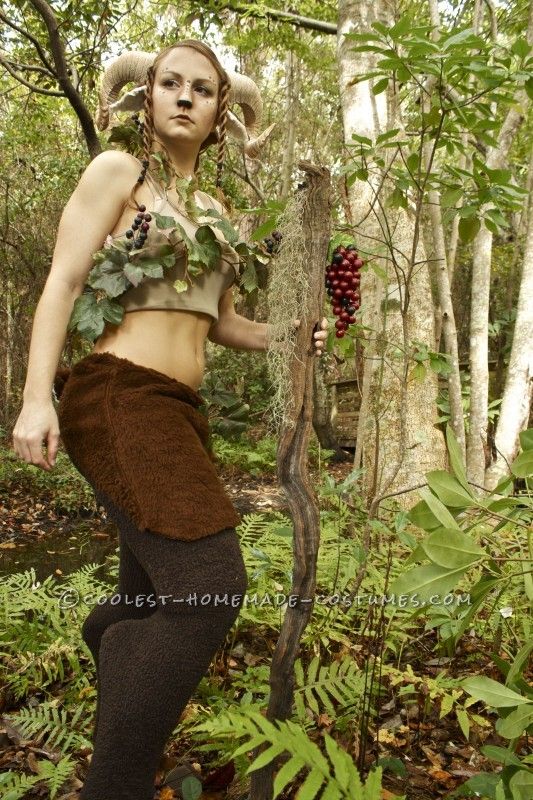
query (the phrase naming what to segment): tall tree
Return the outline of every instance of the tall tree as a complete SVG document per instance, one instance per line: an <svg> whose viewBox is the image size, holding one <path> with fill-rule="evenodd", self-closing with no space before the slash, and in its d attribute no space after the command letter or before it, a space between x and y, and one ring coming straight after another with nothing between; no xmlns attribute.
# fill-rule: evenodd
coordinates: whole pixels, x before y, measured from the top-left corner
<svg viewBox="0 0 533 800"><path fill-rule="evenodd" d="M527 427L533 394L533 211L533 198L530 194L527 219L527 235L523 263L523 270L517 307L512 346L505 387L496 430L495 441L497 456L486 472L485 485L487 489L494 489L500 479L509 473L509 465L517 454L520 432ZM530 181L533 181L533 152L530 158L529 171Z"/></svg>
<svg viewBox="0 0 533 800"><path fill-rule="evenodd" d="M364 323L372 330L366 346L362 404L358 436L362 451L362 464L365 468L366 494L375 501L386 493L408 489L424 481L424 472L444 465L444 445L442 435L436 428L437 375L428 369L419 381L410 377L413 364L411 357L414 342L431 349L434 342L434 320L427 258L420 232L420 210L409 204L403 208L389 203L396 186L389 176L392 157L382 167L372 162L365 181L353 185L350 195L357 247L372 267L364 273L361 290L364 301ZM354 53L351 49L353 43L344 37L351 32L367 33L376 20L390 27L394 23L390 6L384 2L339 0L338 59L345 143L353 146L353 134L371 141L401 125L397 88L388 84L386 92L375 93L376 86L371 78L360 78L375 68L375 55L369 51Z"/></svg>
<svg viewBox="0 0 533 800"><path fill-rule="evenodd" d="M490 289L493 231L485 223L485 215L492 205L491 201L483 204L479 210L479 229L473 245L470 326L470 370L471 384L469 430L467 445L467 472L469 480L477 486L483 486L488 458L487 436L489 392L488 348ZM524 119L530 96L521 88L516 94L515 102L511 105L502 124L496 145L488 148L486 163L488 170L502 170L507 166L509 153L517 132ZM527 39L530 48L533 43L533 4L530 0Z"/></svg>

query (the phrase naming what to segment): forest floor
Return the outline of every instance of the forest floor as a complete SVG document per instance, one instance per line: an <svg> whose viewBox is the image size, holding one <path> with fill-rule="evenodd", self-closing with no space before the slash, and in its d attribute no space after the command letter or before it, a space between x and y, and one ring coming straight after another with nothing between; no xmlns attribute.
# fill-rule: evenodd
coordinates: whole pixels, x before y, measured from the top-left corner
<svg viewBox="0 0 533 800"><path fill-rule="evenodd" d="M439 719L439 710L419 694L414 704L403 703L396 688L392 687L381 699L372 728L379 724L379 743L370 736L363 762L368 769L378 758L396 760L401 770L384 772L381 800L404 796L409 800L433 800L444 797L471 776L491 770L491 765L479 750L485 744L507 745L495 732L489 714L486 726L473 725L466 739L454 712ZM43 574L69 574L69 566L53 568L58 550L58 535L75 540L80 525L85 526L88 536L103 549L93 551L95 560L117 547L116 532L98 518L71 518L52 513L47 496L29 497L25 486L0 487L0 557L4 558L4 573L14 572L41 558ZM438 640L435 630L424 631L421 624L419 642L410 658L400 666L411 669L414 675L433 679L445 672L450 679L483 674L496 679L501 678L491 657L493 644L475 636L462 636L452 657L436 656ZM164 774L178 762L190 764L201 778L203 791L199 800L246 800L250 784L237 782L232 761L216 769L209 768L209 755L193 754L187 742L173 744L161 762L157 785L161 785ZM287 511L286 501L275 474L265 474L255 477L236 468L218 468L218 474L240 514ZM0 696L0 740L3 746L0 755L0 770L28 771L38 755L44 755L47 748L38 741L23 738L8 716L19 711L18 704L4 692ZM222 673L246 668L246 664L269 664L275 644L244 629L236 645L219 665ZM324 712L319 718L318 738L329 729L356 762L359 755L355 737L349 727L343 734L337 731L333 720ZM80 751L74 778L67 794L57 795L57 800L77 800L91 758L91 750ZM328 472L338 483L353 470L350 458L345 462L327 465ZM368 639L361 637L356 657L361 667L371 650ZM24 795L26 800L45 800L49 792L34 788ZM178 797L169 787L161 787L156 793L157 800L171 800ZM294 800L295 791L280 794L280 800ZM499 657L507 659L506 653L500 649ZM186 713L194 712L192 700ZM529 681L533 676L525 672L524 678ZM311 481L319 476L310 472ZM88 557L85 551L83 564Z"/></svg>

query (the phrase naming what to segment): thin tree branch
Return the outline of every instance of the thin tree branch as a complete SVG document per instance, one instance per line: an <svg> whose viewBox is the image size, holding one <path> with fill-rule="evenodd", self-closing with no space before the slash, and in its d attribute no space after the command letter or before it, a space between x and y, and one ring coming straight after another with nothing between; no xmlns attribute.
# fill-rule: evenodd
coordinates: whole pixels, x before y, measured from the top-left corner
<svg viewBox="0 0 533 800"><path fill-rule="evenodd" d="M22 77L15 72L7 61L0 55L0 62L9 73L19 82L34 92L50 96L65 97L65 93L60 91L44 89L28 82Z"/></svg>
<svg viewBox="0 0 533 800"><path fill-rule="evenodd" d="M101 147L92 117L81 96L70 79L68 73L69 69L63 44L60 37L58 21L52 9L45 0L29 0L43 20L48 32L50 48L53 56L57 80L74 110L80 122L90 155L94 157L101 152Z"/></svg>
<svg viewBox="0 0 533 800"><path fill-rule="evenodd" d="M287 22L296 26L329 34L337 35L337 24L331 23L272 8L266 7L256 9L250 8L248 4L236 2L225 2L221 3L215 2L213 7L217 10L229 10L260 18L268 17L275 20Z"/></svg>

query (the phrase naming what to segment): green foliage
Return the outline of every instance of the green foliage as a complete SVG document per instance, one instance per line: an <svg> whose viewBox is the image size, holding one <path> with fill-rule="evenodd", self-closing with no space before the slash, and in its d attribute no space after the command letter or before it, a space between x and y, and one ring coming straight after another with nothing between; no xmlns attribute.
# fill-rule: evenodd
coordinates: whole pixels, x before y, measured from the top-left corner
<svg viewBox="0 0 533 800"><path fill-rule="evenodd" d="M0 486L5 487L6 499L14 486L19 491L23 491L33 498L43 498L49 507L58 513L76 513L82 510L96 513L97 509L92 488L74 466L69 458L63 451L59 450L54 468L50 471L43 470L18 458L11 448L0 447Z"/></svg>
<svg viewBox="0 0 533 800"><path fill-rule="evenodd" d="M321 665L317 655L311 661L308 667L307 675L305 675L301 659L297 659L295 663L295 709L300 722L304 724L308 717L306 708L311 709L317 716L323 709L334 719L338 718L342 712L348 716L353 717L355 712L360 713L360 706L364 695L365 675L350 656L340 660L335 660L330 664Z"/></svg>
<svg viewBox="0 0 533 800"><path fill-rule="evenodd" d="M476 701L480 701L497 710L499 718L496 723L496 732L502 737L510 740L508 749L487 744L480 751L489 758L503 765L497 781L493 781L491 773L482 773L468 780L460 789L478 791L480 786L488 798L518 800L527 800L533 795L533 757L520 758L514 751L517 741L524 733L533 734L533 690L524 679L523 674L533 647L531 640L521 648L511 665L498 658L498 664L506 676L505 684L483 676L470 677L462 681L462 686Z"/></svg>
<svg viewBox="0 0 533 800"><path fill-rule="evenodd" d="M465 432L469 433L470 401L471 390L470 383L470 377L469 373L461 373L461 385L462 405L465 428ZM439 389L437 407L441 413L440 414L437 421L442 424L450 422L451 416L448 388ZM499 417L499 408L503 398L498 398L488 402L488 419L493 426Z"/></svg>
<svg viewBox="0 0 533 800"><path fill-rule="evenodd" d="M499 234L509 225L504 213L521 210L526 190L514 184L511 169L491 169L474 149L471 170L455 167L455 157L463 152L462 132L466 131L483 147L496 147L499 122L494 117L494 106L505 111L513 102L516 88L522 86L532 97L533 89L533 61L525 52L523 36L518 36L510 47L475 34L472 29L446 31L441 29L437 40L432 39L432 25L420 25L414 9L404 9L401 20L390 28L376 20L371 31L346 33L346 39L353 41L352 51L375 53L375 67L370 72L356 77L358 82L370 80L374 95L385 91L389 85L400 86L400 101L407 96L419 96L429 75L434 79L428 109L422 104L412 105L404 134L398 129L381 134L374 142L367 137L353 135L354 145L360 156L359 160L345 169L350 186L356 179L366 181L372 165L385 168L384 149L392 149L401 155L401 160L395 160L389 171L395 182L395 189L390 198L390 206L405 207L408 192L423 193L435 189L441 192L446 224L458 214L460 239L466 244L473 239L480 228L481 220L492 233ZM420 151L422 136L431 139L434 154L445 148L446 154L438 170L432 170L426 181L421 169Z"/></svg>
<svg viewBox="0 0 533 800"><path fill-rule="evenodd" d="M232 465L248 472L252 475L257 476L266 472L274 474L276 470L276 457L277 443L273 436L264 436L258 442L254 442L244 433L239 438L229 441L213 432L212 438L213 446L220 464L225 466Z"/></svg>
<svg viewBox="0 0 533 800"><path fill-rule="evenodd" d="M298 777L298 795L301 800L311 800L322 790L321 797L334 799L349 798L353 800L379 800L381 796L381 785L382 767L377 767L370 772L364 785L352 760L343 748L328 734L324 733L324 746L327 758L315 742L311 740L303 729L289 720L272 723L263 716L257 708L242 706L237 711L224 713L216 718L212 718L194 728L212 738L229 739L233 742L237 739L244 739L244 743L232 751L233 758L257 748L262 749L247 769L247 774L268 764L280 755L288 753L289 757L276 774L273 790L273 800ZM305 770L305 779L300 773Z"/></svg>
<svg viewBox="0 0 533 800"><path fill-rule="evenodd" d="M530 540L523 548L522 572L517 573L499 563L506 561L505 533L508 528L518 524L524 533L531 523L533 504L531 497L525 494L509 496L509 480L505 481L481 499L475 495L467 481L457 443L452 431L448 426L447 435L451 472L438 470L427 473L428 487L419 491L422 499L409 513L409 519L429 534L413 551L409 562L427 559L431 563L412 568L398 576L390 588L392 595L409 596L417 614L420 607L430 604L433 595L443 597L458 585L461 579L474 572L478 580L470 590L474 601L468 610L464 612L451 633L449 620L445 620L448 634L445 643L450 651L470 624L485 600L489 600L491 592L513 583L513 578L521 579L529 601L533 603L533 584L530 573L533 563ZM527 430L522 438L524 450L511 465L512 473L527 479L533 474L533 439ZM492 545L490 551L475 541L480 535ZM497 562L494 558L497 550L501 553Z"/></svg>

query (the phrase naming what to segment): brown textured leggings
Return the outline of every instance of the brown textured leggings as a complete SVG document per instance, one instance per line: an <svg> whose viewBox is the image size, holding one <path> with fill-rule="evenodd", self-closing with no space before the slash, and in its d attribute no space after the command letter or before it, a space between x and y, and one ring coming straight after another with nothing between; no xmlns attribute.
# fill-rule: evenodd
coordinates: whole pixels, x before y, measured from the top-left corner
<svg viewBox="0 0 533 800"><path fill-rule="evenodd" d="M120 548L118 588L112 600L93 607L82 627L82 635L95 660L98 692L94 734L94 751L86 780L80 795L81 800L153 800L156 771L165 746L190 698L239 614L248 583L236 528L228 528L214 534L191 541L172 539L150 531L140 532L127 516L101 491L96 496L118 528Z"/></svg>

